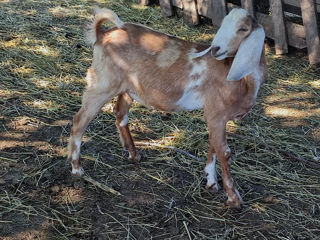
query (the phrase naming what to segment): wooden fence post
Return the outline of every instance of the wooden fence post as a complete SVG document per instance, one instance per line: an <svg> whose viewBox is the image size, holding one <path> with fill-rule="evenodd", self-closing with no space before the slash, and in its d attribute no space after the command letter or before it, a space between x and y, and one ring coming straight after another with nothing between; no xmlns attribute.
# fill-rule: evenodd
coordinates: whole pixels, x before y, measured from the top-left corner
<svg viewBox="0 0 320 240"><path fill-rule="evenodd" d="M166 17L169 17L173 15L173 9L171 0L160 0L159 3L160 3L161 11L162 15Z"/></svg>
<svg viewBox="0 0 320 240"><path fill-rule="evenodd" d="M315 4L314 0L302 0L301 3L301 8L303 23L305 28L306 34L306 38L308 51L309 59L310 64L320 63L320 46L319 33L317 23L317 18Z"/></svg>
<svg viewBox="0 0 320 240"><path fill-rule="evenodd" d="M199 24L199 18L197 10L197 8L195 0L184 0L182 1L183 5L183 9L184 19L188 24L195 25Z"/></svg>
<svg viewBox="0 0 320 240"><path fill-rule="evenodd" d="M287 34L284 18L282 6L282 0L270 0L270 3L272 11L272 16L274 33L275 41L275 47L276 53L277 55L281 54L285 54L288 53L288 49Z"/></svg>
<svg viewBox="0 0 320 240"><path fill-rule="evenodd" d="M211 7L210 5L209 7L211 8L212 14L212 21L213 25L218 26L220 26L224 17L225 17L227 13L226 0L210 0Z"/></svg>
<svg viewBox="0 0 320 240"><path fill-rule="evenodd" d="M254 3L253 5L254 1L253 3L254 0L241 0L241 4L242 8L246 9L250 15L254 17Z"/></svg>

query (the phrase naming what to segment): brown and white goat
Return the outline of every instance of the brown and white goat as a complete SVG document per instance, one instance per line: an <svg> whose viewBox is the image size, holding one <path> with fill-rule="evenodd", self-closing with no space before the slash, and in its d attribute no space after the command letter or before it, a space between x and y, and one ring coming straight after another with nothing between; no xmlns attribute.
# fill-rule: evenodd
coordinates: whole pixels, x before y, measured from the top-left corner
<svg viewBox="0 0 320 240"><path fill-rule="evenodd" d="M240 207L242 201L231 175L228 161L231 155L230 149L227 144L225 128L227 121L240 118L248 112L255 102L259 88L265 77L267 68L264 51L264 29L243 9L234 9L225 17L211 45L207 46L189 42L161 33L137 24L122 22L115 13L108 9L98 9L93 22L87 34L87 39L93 46L93 62L87 73L87 88L83 96L82 107L73 119L73 125L69 142L69 158L72 162L72 174L83 176L83 170L80 164L80 148L82 136L89 123L96 115L104 104L115 96L119 96L114 111L116 118L116 125L119 130L120 136L124 146L129 152L129 160L139 161L140 156L133 142L128 125L128 112L133 99L144 105L165 111L180 111L204 108L204 117L208 125L210 146L205 171L207 178L206 188L215 192L219 189L215 166L217 158L222 166L223 186L228 198L227 203L232 207ZM108 20L115 24L114 28L107 30L103 29L101 24Z"/></svg>

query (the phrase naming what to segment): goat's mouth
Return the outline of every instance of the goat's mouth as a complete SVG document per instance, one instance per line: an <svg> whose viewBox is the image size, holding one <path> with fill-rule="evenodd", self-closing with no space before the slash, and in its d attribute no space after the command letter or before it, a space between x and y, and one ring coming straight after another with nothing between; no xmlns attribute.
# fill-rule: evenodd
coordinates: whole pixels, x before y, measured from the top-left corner
<svg viewBox="0 0 320 240"><path fill-rule="evenodd" d="M218 54L216 52L213 56L216 58L218 58L226 54L227 52L227 50L223 52ZM222 59L217 59L220 60Z"/></svg>

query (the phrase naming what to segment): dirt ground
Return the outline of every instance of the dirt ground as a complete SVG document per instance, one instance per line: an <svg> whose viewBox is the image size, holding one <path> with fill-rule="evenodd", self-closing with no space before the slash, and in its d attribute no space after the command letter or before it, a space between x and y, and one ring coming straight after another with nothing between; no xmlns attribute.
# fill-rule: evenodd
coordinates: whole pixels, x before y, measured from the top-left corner
<svg viewBox="0 0 320 240"><path fill-rule="evenodd" d="M141 162L134 164L127 161L128 153L122 149L114 123L115 119L112 113L112 103L104 106L103 110L90 125L83 140L82 149L82 160L87 177L80 179L71 177L70 166L66 159L66 149L72 117L79 109L85 84L83 77L92 57L92 50L84 43L84 29L91 16L93 7L97 5L112 8L125 21L138 22L167 33L192 41L209 43L214 35L214 30L209 24L191 28L184 24L182 18L162 18L159 6L140 7L132 1L117 0L39 1L0 0L0 214L0 239L172 239L318 239L320 235L320 69L309 66L304 52L293 51L287 56L275 56L273 47L268 47L269 78L262 88L256 105L241 123L230 122L227 127L229 133L228 142L233 154L232 173L245 203L241 211L230 210L225 204L226 197L221 189L217 194L206 191L203 170L208 149L208 133L201 111L171 113L149 110L138 104L134 104L130 111L130 127L142 158ZM198 160L185 154L180 149L202 159ZM218 177L221 187L221 173Z"/></svg>

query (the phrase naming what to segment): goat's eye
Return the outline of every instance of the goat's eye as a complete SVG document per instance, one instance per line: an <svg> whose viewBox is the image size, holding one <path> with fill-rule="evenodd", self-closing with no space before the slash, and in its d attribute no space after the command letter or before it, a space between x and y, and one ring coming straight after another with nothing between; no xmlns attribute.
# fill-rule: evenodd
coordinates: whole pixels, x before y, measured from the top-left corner
<svg viewBox="0 0 320 240"><path fill-rule="evenodd" d="M244 32L248 31L249 30L245 28L241 28L237 31Z"/></svg>

